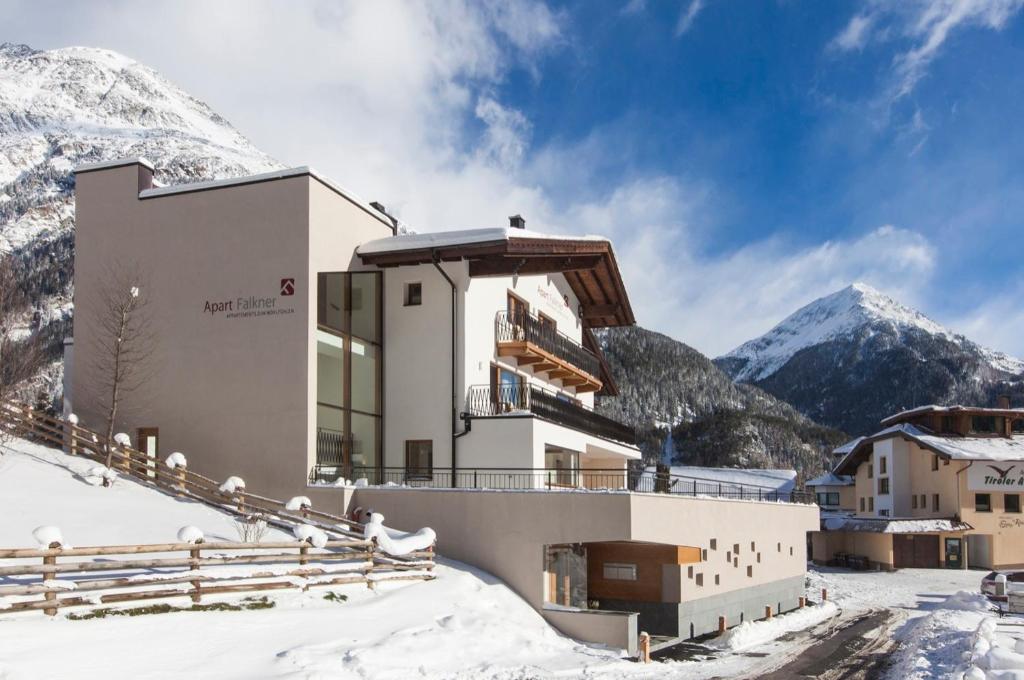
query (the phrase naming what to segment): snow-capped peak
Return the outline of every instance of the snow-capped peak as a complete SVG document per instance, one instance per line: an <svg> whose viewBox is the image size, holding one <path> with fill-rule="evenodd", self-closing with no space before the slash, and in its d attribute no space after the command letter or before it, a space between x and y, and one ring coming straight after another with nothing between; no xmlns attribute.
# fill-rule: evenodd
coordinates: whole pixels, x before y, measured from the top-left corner
<svg viewBox="0 0 1024 680"><path fill-rule="evenodd" d="M803 349L839 338L849 337L857 329L887 327L900 333L913 329L960 344L969 344L975 347L995 370L1019 374L1024 368L1024 362L1001 353L978 347L962 336L956 334L919 312L882 293L866 283L856 282L843 289L814 301L798 310L762 336L747 342L725 355L722 359L739 359L744 363L732 376L738 381L753 382L765 379L786 364L793 355Z"/></svg>

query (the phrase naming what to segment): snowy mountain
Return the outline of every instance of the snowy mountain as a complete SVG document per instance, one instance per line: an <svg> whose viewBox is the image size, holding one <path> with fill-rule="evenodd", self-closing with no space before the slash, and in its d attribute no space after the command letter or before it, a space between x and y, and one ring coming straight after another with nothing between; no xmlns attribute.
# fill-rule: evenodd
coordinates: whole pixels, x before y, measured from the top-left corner
<svg viewBox="0 0 1024 680"><path fill-rule="evenodd" d="M619 390L619 397L600 400L598 407L602 413L636 426L646 458L651 461L659 459L684 464L717 467L738 467L791 468L811 477L821 471L831 449L848 438L843 433L818 425L789 405L756 387L735 383L709 359L695 349L661 334L637 327L603 329L597 335Z"/></svg>
<svg viewBox="0 0 1024 680"><path fill-rule="evenodd" d="M997 392L1020 392L1017 381L1024 368L1022 360L982 347L865 284L857 283L804 306L765 334L716 359L715 363L738 382L753 384L790 403L816 421L860 435L874 430L882 417L900 409L926 403L964 402L987 405Z"/></svg>
<svg viewBox="0 0 1024 680"><path fill-rule="evenodd" d="M74 216L73 195L74 181L71 171L77 164L133 156L144 156L158 165L161 177L178 184L261 172L281 167L276 161L254 147L220 115L149 68L129 58L107 50L77 47L38 52L25 45L0 44L0 252L13 254L32 307L25 310L26 324L40 327L48 339L54 360L70 320ZM59 365L54 364L49 379L51 390L59 376Z"/></svg>

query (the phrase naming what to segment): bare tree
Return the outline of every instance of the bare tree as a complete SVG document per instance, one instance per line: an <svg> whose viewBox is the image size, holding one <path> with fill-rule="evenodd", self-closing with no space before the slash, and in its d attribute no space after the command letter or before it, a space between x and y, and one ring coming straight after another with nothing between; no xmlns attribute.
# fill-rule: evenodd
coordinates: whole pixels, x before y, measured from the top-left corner
<svg viewBox="0 0 1024 680"><path fill-rule="evenodd" d="M28 389L28 383L35 378L45 363L45 353L38 329L26 333L17 333L19 318L24 318L30 303L18 284L18 275L13 257L0 253L0 407L6 406L12 398L24 396ZM5 428L0 428L0 442L5 440L13 433Z"/></svg>
<svg viewBox="0 0 1024 680"><path fill-rule="evenodd" d="M92 371L99 394L106 394L106 420L105 443L107 451L106 466L111 467L116 420L123 401L144 384L149 371L149 361L154 351L155 337L148 312L149 292L148 283L138 265L111 267L100 286L95 313L96 344Z"/></svg>

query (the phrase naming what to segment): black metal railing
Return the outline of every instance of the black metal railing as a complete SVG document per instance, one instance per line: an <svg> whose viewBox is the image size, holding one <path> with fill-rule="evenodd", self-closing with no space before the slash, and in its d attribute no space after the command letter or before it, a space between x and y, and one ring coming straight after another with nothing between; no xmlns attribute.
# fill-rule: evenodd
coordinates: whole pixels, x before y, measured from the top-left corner
<svg viewBox="0 0 1024 680"><path fill-rule="evenodd" d="M465 413L469 416L487 417L520 413L529 413L576 430L604 438L633 445L636 441L635 429L602 415L566 396L543 390L537 386L524 383L506 383L498 386L481 385L471 386L467 393Z"/></svg>
<svg viewBox="0 0 1024 680"><path fill-rule="evenodd" d="M435 468L429 471L408 469L399 467L355 467L351 473L353 480L365 479L365 485L397 485L417 488L558 491L614 491L665 494L688 497L707 497L768 502L781 502L814 504L813 494L796 491L778 491L771 488L735 484L625 468L600 469L592 468L546 468L542 469L520 468ZM313 483L334 483L341 475L340 469L322 467L313 469L310 478Z"/></svg>
<svg viewBox="0 0 1024 680"><path fill-rule="evenodd" d="M318 427L316 433L316 458L317 464L328 466L335 466L339 467L343 465L343 452L345 440L345 434L340 431L327 428Z"/></svg>
<svg viewBox="0 0 1024 680"><path fill-rule="evenodd" d="M529 342L593 377L598 378L600 371L600 360L596 355L568 336L558 331L553 323L545 322L538 317L525 312L510 313L506 311L499 311L496 315L495 329L497 342Z"/></svg>

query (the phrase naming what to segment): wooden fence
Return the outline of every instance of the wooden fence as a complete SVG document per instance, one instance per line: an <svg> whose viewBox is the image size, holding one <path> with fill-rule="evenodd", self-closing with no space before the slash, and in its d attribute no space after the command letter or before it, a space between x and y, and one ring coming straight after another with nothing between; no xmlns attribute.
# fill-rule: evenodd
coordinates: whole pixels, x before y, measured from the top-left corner
<svg viewBox="0 0 1024 680"><path fill-rule="evenodd" d="M199 604L203 595L227 594L363 583L372 588L376 582L432 579L433 551L412 552L400 559L380 555L372 541L360 540L329 541L322 549L296 542L235 543L231 542L104 546L76 548L0 549L0 614L39 609L52 616L63 607L94 606L144 600L186 597Z"/></svg>
<svg viewBox="0 0 1024 680"><path fill-rule="evenodd" d="M0 613L39 609L54 615L59 608L183 596L199 603L201 595L355 583L372 584L378 580L433 579L433 550L426 550L398 557L387 556L378 549L374 540L363 540L363 525L350 519L306 507L291 512L283 501L254 494L241 487L228 494L220 491L220 483L182 466L172 469L137 449L114 443L111 448L113 469L171 495L196 500L243 518L257 515L269 524L289 531L298 524L315 525L331 538L322 551L300 542L165 544L33 549L0 549ZM84 456L105 465L107 444L97 432L15 403L0 403L0 428L16 436L61 448L71 455ZM141 555L170 554L149 559L122 559L97 561L57 562L58 558ZM270 572L266 567L242 573L225 571L224 565L272 565ZM43 600L24 598L42 594Z"/></svg>

